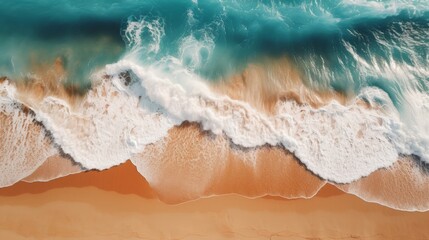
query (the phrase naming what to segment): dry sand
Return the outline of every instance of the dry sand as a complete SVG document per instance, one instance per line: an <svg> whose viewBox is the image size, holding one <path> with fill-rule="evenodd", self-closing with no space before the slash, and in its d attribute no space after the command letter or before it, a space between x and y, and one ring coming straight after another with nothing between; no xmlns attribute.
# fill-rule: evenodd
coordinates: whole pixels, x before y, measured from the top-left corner
<svg viewBox="0 0 429 240"><path fill-rule="evenodd" d="M267 193L285 196L311 196L326 183L310 173L289 154L283 150L275 147L262 147L252 151L232 149L228 141L203 134L197 125L185 125L171 131L165 143L165 147L153 145L149 156L141 156L145 161L136 161L144 169L150 167L155 176L146 175L156 193L130 162L101 172L94 171L76 174L44 183L20 182L11 187L0 189L0 239L197 239L429 239L429 212L424 213L399 211L364 201L352 195L344 193L333 186L327 185L312 199L287 200L276 197L267 197L250 199L235 195L215 196L175 205L167 204L159 200L174 202L198 196L232 192L255 196ZM419 196L415 199L423 203L426 198L426 178L421 179L420 188L414 188L414 168L402 174L404 178L396 178L403 168L399 166L397 172L383 170L373 174L364 180L342 186L345 191L359 192L363 189L372 195L382 188L385 201L398 197L405 188L407 196ZM244 89L232 98L249 100L254 98L256 103L264 103L256 108L272 111L275 102L283 97L292 98L289 93L282 91L297 84L279 85L275 82L267 87L260 96L254 97L253 92L260 87L257 82L249 80L249 76L259 76L259 69L250 69L236 81ZM64 165L59 156L53 156L35 172L24 180L31 181L43 180L58 176L58 172L70 173L80 171L79 167L68 162ZM396 184L406 182L395 192L390 191L392 185L384 183L386 179ZM41 97L55 90L55 85L43 86ZM296 73L290 70L278 73L294 80ZM313 103L325 98L298 100ZM416 189L423 194L416 195L408 189ZM305 91L302 87L296 87L296 92ZM58 75L62 72L58 61Z"/></svg>
<svg viewBox="0 0 429 240"><path fill-rule="evenodd" d="M288 200L272 197L249 199L235 195L220 196L197 200L177 205L169 205L159 201L142 176L137 173L134 166L130 162L103 172L91 172L81 173L44 183L31 183L21 182L11 187L0 189L0 239L163 239L429 239L429 213L414 213L397 211L375 204L365 202L351 195L345 194L331 185L327 185L312 199Z"/></svg>

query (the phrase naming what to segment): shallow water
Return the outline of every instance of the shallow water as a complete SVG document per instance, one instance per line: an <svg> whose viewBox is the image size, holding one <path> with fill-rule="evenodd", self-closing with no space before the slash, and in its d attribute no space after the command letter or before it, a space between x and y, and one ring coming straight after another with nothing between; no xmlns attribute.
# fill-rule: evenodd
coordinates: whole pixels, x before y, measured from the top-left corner
<svg viewBox="0 0 429 240"><path fill-rule="evenodd" d="M46 161L56 159L60 153L83 169L107 169L131 159L140 172L161 195L173 187L182 189L177 196L164 195L165 199L186 200L221 192L238 192L240 187L225 186L221 179L229 179L228 168L242 169L245 179L252 179L258 187L243 194L254 195L270 194L291 197L310 197L326 181L341 184L364 181L342 188L366 199L400 209L425 210L428 204L380 197L365 185L379 171L390 171L395 176L398 167L407 166L405 184L418 188L422 185L409 179L427 179L425 171L407 171L414 168L397 162L404 156L415 156L416 163L429 163L429 84L429 4L425 1L333 1L207 1L123 1L117 4L110 1L28 1L0 2L0 76L6 77L0 84L1 137L3 149L11 149L14 137L23 146L2 156L1 161L13 174L3 175L2 186L7 186L28 176ZM271 169L283 169L284 164L299 172L312 183L293 193L284 192L278 184L292 180ZM63 170L59 170L39 178L45 180L78 171L68 165ZM250 169L274 175L265 184L258 185L261 175L245 173ZM196 128L179 134L174 130L190 122ZM50 146L48 152L35 145L35 136ZM260 153L270 149L267 159L276 159L268 168ZM194 150L186 150L193 141L199 143ZM179 155L173 160L164 155L170 152ZM29 154L32 160L26 164L21 157ZM186 141L177 140L173 134L183 135ZM171 181L161 182L165 175L172 176ZM183 170L176 175L169 173L175 168ZM413 178L409 174L421 176Z"/></svg>

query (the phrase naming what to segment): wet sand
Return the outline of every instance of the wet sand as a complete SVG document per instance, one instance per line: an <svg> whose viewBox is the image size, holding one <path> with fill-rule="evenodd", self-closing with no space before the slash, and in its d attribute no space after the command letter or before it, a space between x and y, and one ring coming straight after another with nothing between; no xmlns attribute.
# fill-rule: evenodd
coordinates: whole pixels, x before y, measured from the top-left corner
<svg viewBox="0 0 429 240"><path fill-rule="evenodd" d="M427 211L429 208L429 176L428 168L418 160L416 160L411 157L403 157L388 168L380 169L372 173L367 177L358 180L348 184L338 185L339 188L346 192L358 195L363 199L367 201L380 203L387 206L397 209L402 209L420 211Z"/></svg>
<svg viewBox="0 0 429 240"><path fill-rule="evenodd" d="M76 174L46 182L28 182L48 180L62 175L81 171L80 167L58 155L51 156L34 172L22 181L10 187L0 189L0 239L240 239L429 239L429 213L397 211L377 204L366 202L350 194L346 194L312 174L288 152L281 148L264 146L251 150L232 145L226 138L203 133L198 125L186 123L171 130L164 142L150 145L144 153L138 154L131 159L141 172L129 162L105 171L93 171ZM278 100L295 99L299 103L308 103L315 106L334 99L344 104L345 96L315 94L307 90L301 81L295 82L298 72L274 66L269 74L258 68L250 68L224 89L216 89L234 98L250 102L255 108L272 113ZM390 169L382 169L361 180L340 187L345 191L358 194L368 200L388 203L405 208L410 205L426 208L428 176L416 178L421 171L409 162L401 162ZM38 99L57 91L59 96L68 96L66 89L57 89L57 84L42 85L39 94L29 96ZM275 81L270 85L252 80L254 75L258 79L269 79L273 73L281 79L290 79L282 84ZM272 195L295 197L300 196L311 197L324 185L322 189L314 198L291 200L273 196L259 197L268 193ZM61 62L57 60L53 80L63 73ZM202 196L212 196L175 205L169 204L198 198ZM255 198L251 199L232 194L220 195L226 193L238 193ZM254 92L263 86L267 86L256 98ZM240 89L229 94L227 89ZM20 158L3 156L5 160ZM289 93L284 89L293 89ZM31 89L35 86L25 86Z"/></svg>
<svg viewBox="0 0 429 240"><path fill-rule="evenodd" d="M134 166L128 162L122 165L100 172L94 171L76 174L44 183L31 183L21 182L8 188L0 189L0 239L144 239L429 239L429 231L427 225L429 218L429 213L403 212L363 201L356 197L342 192L331 185L327 185L312 199L287 200L276 197L269 197L250 199L234 195L216 196L175 205L166 204L160 201L142 176L138 174Z"/></svg>
<svg viewBox="0 0 429 240"><path fill-rule="evenodd" d="M233 193L251 197L260 197L268 194L288 198L307 197L313 197L326 182L310 172L290 153L280 147L264 146L253 149L244 149L231 144L229 140L223 136L215 136L202 131L198 124L185 123L180 126L170 130L168 136L161 142L148 146L143 153L133 156L131 160L157 193L161 200L168 203L179 203L189 200L193 200L205 196L217 195Z"/></svg>

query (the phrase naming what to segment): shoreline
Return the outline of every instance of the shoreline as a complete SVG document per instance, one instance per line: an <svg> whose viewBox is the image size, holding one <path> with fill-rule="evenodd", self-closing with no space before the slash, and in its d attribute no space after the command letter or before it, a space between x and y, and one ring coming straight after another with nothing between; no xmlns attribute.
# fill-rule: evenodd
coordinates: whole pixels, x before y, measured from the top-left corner
<svg viewBox="0 0 429 240"><path fill-rule="evenodd" d="M297 199L289 200L278 197L246 198L233 194L208 197L173 205L164 203L157 198L156 194L142 176L138 174L131 162L103 171L92 171L71 175L51 181L32 183L20 182L13 186L0 189L0 237L6 239L27 239L31 238L54 239L80 238L85 239L240 239L246 238L265 239L330 239L334 238L355 239L429 239L429 230L425 226L429 219L429 213L399 211L373 203L366 202L353 195L347 194L329 184L325 186L312 199Z"/></svg>

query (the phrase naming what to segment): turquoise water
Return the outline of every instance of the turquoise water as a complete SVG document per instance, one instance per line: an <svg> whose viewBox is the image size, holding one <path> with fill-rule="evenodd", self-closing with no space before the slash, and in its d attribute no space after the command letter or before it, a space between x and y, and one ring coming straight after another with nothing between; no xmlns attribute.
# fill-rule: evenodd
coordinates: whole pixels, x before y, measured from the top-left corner
<svg viewBox="0 0 429 240"><path fill-rule="evenodd" d="M291 59L304 74L308 85L315 88L336 90L346 94L358 94L363 87L375 86L387 92L399 109L404 100L403 92L411 89L426 92L429 88L429 3L425 1L341 1L337 0L287 1L247 1L241 0L219 1L166 1L75 1L69 0L47 1L1 1L0 7L0 74L16 79L31 73L33 64L51 63L58 57L62 58L68 73L66 81L90 86L89 75L106 64L115 62L131 51L144 64L150 64L168 57L176 57L190 69L210 80L216 80L241 70L249 63L256 62L263 57L275 58L285 56ZM126 34L136 34L136 30L126 33L131 23L139 23L142 31L138 33L140 42ZM154 33L147 27L152 27L158 31Z"/></svg>
<svg viewBox="0 0 429 240"><path fill-rule="evenodd" d="M429 2L425 0L343 0L273 1L225 0L90 1L72 0L7 1L0 1L0 113L5 121L4 136L3 172L7 174L0 179L0 186L7 186L27 176L50 156L65 153L84 168L103 170L130 160L150 184L174 180L174 186L188 186L203 196L219 170L224 169L231 154L258 168L255 156L260 147L270 146L283 147L320 178L336 183L348 183L364 177L381 168L388 168L403 156L414 156L421 165L429 163L429 41ZM193 166L194 160L184 162L166 161L159 156L146 157L146 145L161 153L171 130L188 122L200 126L201 130L210 132L209 151L198 154L204 167ZM73 95L77 85L83 94L77 99L65 94L52 94L57 79L73 86L65 89ZM14 81L38 80L47 82L46 86L34 84L36 92L3 81L3 75ZM31 132L35 123L47 132L53 149L47 149ZM244 86L233 84L213 90L212 86L229 79L231 74L242 74ZM290 90L286 74L295 67L305 86L295 85ZM162 169L175 169L190 168L189 177L165 176ZM413 168L401 168L420 190L421 182ZM427 202L417 206L403 199L404 203L398 208L410 210L429 209ZM336 93L346 94L345 102L339 103L329 97ZM184 135L186 152L194 139L193 135ZM35 157L34 165L27 167L27 154ZM271 115L264 111L272 102L276 103ZM255 71L242 72L251 64L259 65ZM31 141L36 141L42 150L35 152ZM172 143L173 151L188 155ZM306 103L307 98L309 102L322 103L318 108ZM211 160L210 147L219 155ZM57 74L61 62L66 74ZM327 96L317 93L311 89L327 91ZM264 86L259 76L270 82ZM363 106L361 101L366 101L370 107Z"/></svg>

